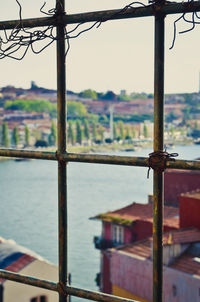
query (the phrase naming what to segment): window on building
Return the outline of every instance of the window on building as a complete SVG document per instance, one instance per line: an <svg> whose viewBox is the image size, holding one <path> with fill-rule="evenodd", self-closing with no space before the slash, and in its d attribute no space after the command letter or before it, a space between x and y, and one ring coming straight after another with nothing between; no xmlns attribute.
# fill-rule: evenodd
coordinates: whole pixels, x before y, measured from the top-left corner
<svg viewBox="0 0 200 302"><path fill-rule="evenodd" d="M172 287L172 291L173 297L176 297L177 295L177 289L176 285L173 285Z"/></svg>
<svg viewBox="0 0 200 302"><path fill-rule="evenodd" d="M117 225L113 225L112 228L112 240L117 243L119 244L123 244L124 242L124 228L121 226Z"/></svg>
<svg viewBox="0 0 200 302"><path fill-rule="evenodd" d="M29 301L32 302L48 302L47 296L42 295L40 296L34 297Z"/></svg>

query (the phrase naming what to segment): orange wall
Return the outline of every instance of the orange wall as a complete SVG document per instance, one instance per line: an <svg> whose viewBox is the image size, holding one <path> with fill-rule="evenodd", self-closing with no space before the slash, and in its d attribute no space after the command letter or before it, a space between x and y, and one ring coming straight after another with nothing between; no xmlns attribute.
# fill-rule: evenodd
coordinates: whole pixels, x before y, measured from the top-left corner
<svg viewBox="0 0 200 302"><path fill-rule="evenodd" d="M148 300L141 298L131 293L130 292L123 289L115 285L112 285L112 294L118 296L129 299L131 299L142 302L149 302Z"/></svg>

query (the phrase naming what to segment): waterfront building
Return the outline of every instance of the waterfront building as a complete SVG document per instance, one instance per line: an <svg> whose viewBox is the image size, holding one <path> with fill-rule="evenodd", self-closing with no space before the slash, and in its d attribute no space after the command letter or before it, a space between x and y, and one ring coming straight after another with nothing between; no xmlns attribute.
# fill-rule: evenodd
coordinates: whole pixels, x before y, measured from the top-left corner
<svg viewBox="0 0 200 302"><path fill-rule="evenodd" d="M26 275L39 278L48 280L57 281L58 275L58 270L56 266L50 263L35 253L21 246L16 244L13 240L6 240L0 237L0 269L8 270L9 271ZM34 287L27 285L3 279L0 279L0 302L28 302L54 302L58 301L57 293L43 289L38 287Z"/></svg>

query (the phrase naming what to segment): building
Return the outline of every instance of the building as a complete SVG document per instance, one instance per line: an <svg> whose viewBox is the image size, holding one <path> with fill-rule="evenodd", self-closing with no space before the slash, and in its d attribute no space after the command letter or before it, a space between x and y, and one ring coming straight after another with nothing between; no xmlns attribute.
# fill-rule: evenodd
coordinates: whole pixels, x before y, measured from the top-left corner
<svg viewBox="0 0 200 302"><path fill-rule="evenodd" d="M0 237L0 269L4 269L13 272L18 272L21 274L27 275L35 277L42 279L51 280L56 282L58 278L58 270L56 266L43 259L43 258L31 251L17 244L11 240L6 240ZM3 279L0 279L0 302L41 302L53 302L58 301L57 293L40 288L34 287L27 285Z"/></svg>
<svg viewBox="0 0 200 302"><path fill-rule="evenodd" d="M97 218L102 220L102 238L95 237L95 244L97 248L101 249L101 265L99 279L99 284L101 291L127 298L135 299L142 302L152 302L152 277L153 271L152 248L152 204L138 204L134 203L121 209L96 216ZM181 194L179 198L180 209L168 206L164 206L164 222L163 253L164 301L169 302L173 301L180 302L185 302L190 301L195 302L200 301L200 222L198 214L200 210L200 189L189 193Z"/></svg>
<svg viewBox="0 0 200 302"><path fill-rule="evenodd" d="M173 231L165 234L163 242L163 250L164 266L163 273L164 281L163 288L164 302L170 302L174 301L179 302L187 302L189 301L196 302L200 300L200 230L193 228L191 229L182 229ZM152 280L153 272L152 249L152 237L148 238L148 239L110 250L110 280L112 288L112 294L138 300L138 301L147 302L153 301L152 296Z"/></svg>
<svg viewBox="0 0 200 302"><path fill-rule="evenodd" d="M164 192L165 204L172 206L179 206L179 198L180 194L193 191L194 190L196 190L200 188L200 171L182 170L177 170L167 169L164 174Z"/></svg>
<svg viewBox="0 0 200 302"><path fill-rule="evenodd" d="M101 291L108 293L112 293L112 286L110 282L110 248L143 240L147 238L152 235L153 221L152 213L153 211L152 207L152 203L146 204L140 204L135 202L130 205L115 211L110 212L98 215L92 219L98 219L102 221L102 236L94 238L95 247L101 250L101 274L100 283L99 283ZM164 231L168 231L175 230L179 228L179 212L177 208L168 206L165 206L164 215Z"/></svg>

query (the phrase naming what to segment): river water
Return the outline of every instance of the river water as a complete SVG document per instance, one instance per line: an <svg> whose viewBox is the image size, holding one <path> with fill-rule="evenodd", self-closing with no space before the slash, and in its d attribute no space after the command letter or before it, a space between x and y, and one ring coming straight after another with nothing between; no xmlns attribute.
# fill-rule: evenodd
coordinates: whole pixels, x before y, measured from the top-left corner
<svg viewBox="0 0 200 302"><path fill-rule="evenodd" d="M78 163L70 163L68 166L68 196L69 230L69 270L72 274L72 285L74 286L97 290L97 288L94 280L97 272L99 272L100 254L98 250L95 250L93 243L93 236L101 234L101 223L89 219L89 218L103 212L116 209L128 205L134 201L137 202L146 203L148 194L152 193L152 171L148 180L147 177L147 168L131 167ZM57 243L57 163L48 161L37 160L17 162L12 160L0 162L0 211L1 215L0 224L0 236L8 239L12 239L38 253L45 258L56 265L58 252ZM179 159L194 159L200 156L200 149L198 145L191 146L177 146L172 152L179 152ZM140 151L128 153L120 152L118 155L148 156L152 149L145 149ZM78 300L74 298L73 301Z"/></svg>

